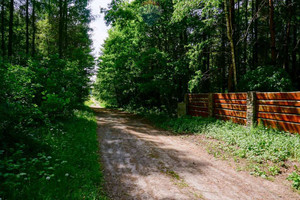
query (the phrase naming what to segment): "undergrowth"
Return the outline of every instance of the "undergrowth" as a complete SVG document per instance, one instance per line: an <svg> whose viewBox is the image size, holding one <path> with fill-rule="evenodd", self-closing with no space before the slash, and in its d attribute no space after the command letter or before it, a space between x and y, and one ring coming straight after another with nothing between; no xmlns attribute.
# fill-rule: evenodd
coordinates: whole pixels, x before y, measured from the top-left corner
<svg viewBox="0 0 300 200"><path fill-rule="evenodd" d="M223 121L212 118L208 118L185 116L180 118L170 117L168 115L155 113L144 112L141 114L151 121L157 126L164 129L172 131L175 134L183 135L188 134L202 134L211 139L215 139L223 142L218 144L218 148L223 148L222 151L231 151L232 155L248 160L255 164L253 165L251 174L265 178L270 178L267 176L275 176L281 173L280 167L285 166L284 161L300 162L300 136L296 134L292 134L285 132L260 126L249 128L230 122ZM300 190L300 176L298 171L291 173L288 179L289 180L293 181L293 187ZM265 170L262 168L268 168Z"/></svg>
<svg viewBox="0 0 300 200"><path fill-rule="evenodd" d="M283 161L290 159L300 161L300 136L295 134L291 134L284 132L259 126L252 128L248 128L235 124L231 122L227 122L210 118L193 117L171 118L164 116L160 116L148 115L148 118L158 126L165 129L171 130L178 134L190 133L197 134L204 134L209 137L216 139L221 140L230 145L236 145L240 148L236 151L239 151L241 155L258 162L268 161L277 162Z"/></svg>
<svg viewBox="0 0 300 200"><path fill-rule="evenodd" d="M94 115L89 109L82 111L75 111L73 117L59 123L53 124L49 127L45 127L28 131L26 140L22 140L13 147L6 149L1 148L0 153L1 158L0 163L0 199L82 199L106 199L102 190L103 178L98 160L98 147L96 131L96 123Z"/></svg>

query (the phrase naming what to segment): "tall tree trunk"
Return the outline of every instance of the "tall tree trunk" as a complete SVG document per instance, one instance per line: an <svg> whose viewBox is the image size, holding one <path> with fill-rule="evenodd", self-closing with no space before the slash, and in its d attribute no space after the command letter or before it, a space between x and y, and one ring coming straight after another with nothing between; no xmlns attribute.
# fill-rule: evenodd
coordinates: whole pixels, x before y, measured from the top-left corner
<svg viewBox="0 0 300 200"><path fill-rule="evenodd" d="M273 0L269 0L269 24L271 39L271 54L272 64L275 65L276 65L276 50L275 33L274 16L274 5Z"/></svg>
<svg viewBox="0 0 300 200"><path fill-rule="evenodd" d="M292 48L293 46L292 55L292 72L293 76L292 76L294 81L297 81L297 57L296 53L297 49L297 25L295 25L297 24L293 25L293 41Z"/></svg>
<svg viewBox="0 0 300 200"><path fill-rule="evenodd" d="M62 58L63 50L63 36L64 20L64 15L63 17L64 13L63 0L59 0L59 25L58 46L59 57Z"/></svg>
<svg viewBox="0 0 300 200"><path fill-rule="evenodd" d="M35 11L35 0L32 0L32 53L31 51L33 58L35 55L35 43L36 31L35 20L36 22Z"/></svg>
<svg viewBox="0 0 300 200"><path fill-rule="evenodd" d="M210 48L208 45L207 49L207 53L206 57L207 63L207 68L206 66L208 74L207 77L207 83L208 91L211 92L211 79L210 64Z"/></svg>
<svg viewBox="0 0 300 200"><path fill-rule="evenodd" d="M1 41L2 56L4 57L6 55L5 40L5 3L4 5L5 0L2 0L1 5L1 37L2 43Z"/></svg>
<svg viewBox="0 0 300 200"><path fill-rule="evenodd" d="M205 49L206 53L206 63L207 79L207 86L208 92L211 92L211 80L210 63L210 45L208 44ZM204 40L209 40L210 36L210 30L208 30L205 34ZM209 11L207 18L209 19L211 15L211 14Z"/></svg>
<svg viewBox="0 0 300 200"><path fill-rule="evenodd" d="M257 18L258 12L259 0L255 0L255 2L254 4L254 0L253 0L252 7L252 17L255 18L254 25L254 39L253 56L253 65L254 69L256 69L258 65L258 16Z"/></svg>
<svg viewBox="0 0 300 200"><path fill-rule="evenodd" d="M236 90L237 84L237 73L236 64L235 51L235 47L233 35L234 31L233 29L234 15L234 0L230 0L230 4L229 9L228 11L228 4L227 0L224 0L224 5L226 18L227 34L228 39L229 39L231 51L231 63L229 73L228 84L228 88L229 92L234 91L235 88Z"/></svg>
<svg viewBox="0 0 300 200"><path fill-rule="evenodd" d="M247 35L243 36L245 37L244 42L244 55L243 57L244 59L243 63L246 67L247 65L246 66L247 62L247 47L248 49L247 42ZM245 25L245 30L247 29L248 25L248 0L245 0L245 23L244 21ZM243 69L246 70L243 72L246 72L247 69ZM247 32L246 34L248 34Z"/></svg>
<svg viewBox="0 0 300 200"><path fill-rule="evenodd" d="M67 34L68 26L68 0L65 0L64 5L64 15L65 19L64 28L64 44L66 50L68 46L68 38Z"/></svg>
<svg viewBox="0 0 300 200"><path fill-rule="evenodd" d="M237 0L237 12L236 17L234 17L235 22L233 22L234 38L235 48L236 60L237 74L241 74L242 70L240 67L241 65L241 56L242 54L240 52L240 44L237 43L237 42L240 38L240 20L240 0ZM234 0L233 3L232 10L234 10Z"/></svg>
<svg viewBox="0 0 300 200"><path fill-rule="evenodd" d="M284 61L283 70L284 68L287 72L291 71L289 69L290 56L289 52L290 38L291 21L292 12L290 3L292 2L290 0L286 0L286 7L287 11L288 19L286 30L286 34L284 48Z"/></svg>
<svg viewBox="0 0 300 200"><path fill-rule="evenodd" d="M29 52L29 0L26 0L26 53L28 56Z"/></svg>
<svg viewBox="0 0 300 200"><path fill-rule="evenodd" d="M13 53L12 44L13 46L13 24L14 16L13 18L14 10L14 0L12 0L10 1L10 5L9 12L10 10L9 25L9 34L8 49L8 56L11 57Z"/></svg>
<svg viewBox="0 0 300 200"><path fill-rule="evenodd" d="M219 59L219 65L221 68L221 73L220 88L222 93L226 91L226 24L226 20L224 16L222 16L221 21L221 32L220 30L221 36L221 54ZM222 9L225 10L224 7L224 1L222 4Z"/></svg>

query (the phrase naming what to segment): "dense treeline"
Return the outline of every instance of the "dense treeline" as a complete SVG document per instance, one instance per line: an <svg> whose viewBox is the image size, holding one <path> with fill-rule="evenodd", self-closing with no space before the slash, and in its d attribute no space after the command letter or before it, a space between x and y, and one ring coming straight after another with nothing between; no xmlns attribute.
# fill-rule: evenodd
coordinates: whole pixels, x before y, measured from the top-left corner
<svg viewBox="0 0 300 200"><path fill-rule="evenodd" d="M1 72L1 85L0 94L1 118L0 122L1 132L9 132L17 123L19 126L34 125L31 123L44 123L57 117L63 116L80 104L82 104L88 93L89 74L93 65L93 58L90 54L91 50L90 47L91 43L88 33L89 29L88 25L91 19L89 11L87 8L88 0L60 0L54 1L32 0L1 0L1 48L0 52Z"/></svg>
<svg viewBox="0 0 300 200"><path fill-rule="evenodd" d="M10 198L6 192L15 190L14 195L22 194L18 188L22 186L18 168L21 162L30 161L29 157L38 158L37 154L45 151L44 147L49 149L49 144L43 142L43 133L52 132L58 121L72 115L73 110L80 107L89 94L89 76L94 63L94 58L90 55L91 51L90 47L91 43L88 33L91 18L87 0L0 0L0 44L0 125L0 198ZM26 185L28 181L35 182L27 179Z"/></svg>
<svg viewBox="0 0 300 200"><path fill-rule="evenodd" d="M211 0L207 1L197 0L191 1L169 0L135 0L131 2L120 0L113 0L108 10L103 10L107 24L113 25L103 47L103 52L99 59L99 71L95 89L96 96L111 105L119 106L148 107L166 107L169 111L175 106L177 101L181 101L186 92L226 92L255 90L260 91L287 91L300 89L300 23L300 8L299 1L293 0Z"/></svg>

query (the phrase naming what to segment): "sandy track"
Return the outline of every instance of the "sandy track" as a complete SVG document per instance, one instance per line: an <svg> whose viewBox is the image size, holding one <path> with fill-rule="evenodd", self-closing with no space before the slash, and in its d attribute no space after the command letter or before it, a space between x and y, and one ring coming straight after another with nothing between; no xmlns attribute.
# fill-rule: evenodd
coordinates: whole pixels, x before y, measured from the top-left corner
<svg viewBox="0 0 300 200"><path fill-rule="evenodd" d="M260 199L264 200L273 199L300 199L300 195L292 191L289 185L285 185L254 177L245 172L237 172L224 161L215 159L214 157L208 154L204 147L202 147L183 139L178 136L173 136L167 132L155 128L134 115L118 111L100 108L95 110L97 111L98 131L101 155L104 168L105 179L107 183L106 187L109 196L113 199L176 199L180 200L189 199L209 199L216 200L220 199L224 200L243 199Z"/></svg>

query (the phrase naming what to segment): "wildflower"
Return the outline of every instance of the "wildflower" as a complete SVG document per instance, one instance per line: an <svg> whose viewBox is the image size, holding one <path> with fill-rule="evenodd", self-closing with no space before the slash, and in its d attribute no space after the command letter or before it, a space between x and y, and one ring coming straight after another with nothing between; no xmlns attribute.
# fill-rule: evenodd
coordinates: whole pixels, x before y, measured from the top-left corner
<svg viewBox="0 0 300 200"><path fill-rule="evenodd" d="M48 176L47 175L46 180L50 180L50 177Z"/></svg>
<svg viewBox="0 0 300 200"><path fill-rule="evenodd" d="M70 175L67 173L64 175L67 177Z"/></svg>

